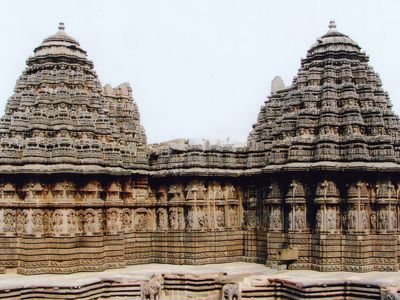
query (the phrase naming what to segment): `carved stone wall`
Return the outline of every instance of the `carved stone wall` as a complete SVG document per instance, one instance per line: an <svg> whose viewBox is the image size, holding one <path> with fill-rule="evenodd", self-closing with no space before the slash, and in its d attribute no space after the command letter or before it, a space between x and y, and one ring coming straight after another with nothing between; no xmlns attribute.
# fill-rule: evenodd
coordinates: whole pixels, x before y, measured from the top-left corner
<svg viewBox="0 0 400 300"><path fill-rule="evenodd" d="M285 248L299 248L299 259L288 266L294 269L312 269L326 271L337 271L341 270L362 272L375 270L380 271L398 271L398 221L399 200L398 196L400 183L397 179L374 173L366 174L355 173L343 175L336 173L322 174L324 173L295 174L288 173L284 177L281 173L277 179L272 176L261 177L260 181L252 183L251 191L255 189L256 200L244 199L245 215L250 216L255 215L255 221L244 223L245 230L253 229L266 234L266 258L267 264L280 263L280 251ZM246 209L254 207L255 213ZM246 205L249 200L256 203Z"/></svg>
<svg viewBox="0 0 400 300"><path fill-rule="evenodd" d="M73 177L60 175L58 176L32 176L28 179L24 176L2 177L0 191L0 239L3 243L3 247L8 250L2 265L8 267L17 267L19 272L27 274L40 273L65 273L88 270L99 270L144 262L188 263L192 264L233 261L240 259L243 254L242 239L242 193L235 180L211 180L206 178L161 180L153 179L149 182L147 177L109 176L85 176Z"/></svg>

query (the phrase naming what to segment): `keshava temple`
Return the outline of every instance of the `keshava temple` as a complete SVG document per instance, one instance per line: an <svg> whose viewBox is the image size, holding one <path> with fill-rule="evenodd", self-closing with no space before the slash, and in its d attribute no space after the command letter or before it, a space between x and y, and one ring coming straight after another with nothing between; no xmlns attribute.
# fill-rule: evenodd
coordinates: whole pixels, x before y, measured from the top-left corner
<svg viewBox="0 0 400 300"><path fill-rule="evenodd" d="M99 82L93 63L77 41L66 33L64 24L60 23L57 33L43 40L26 62L26 67L17 81L13 95L8 99L0 125L0 274L0 299L312 299L400 299L400 122L378 75L368 63L369 58L350 37L337 31L335 22L331 21L328 30L309 49L291 85L286 87L280 78L274 79L271 94L262 107L246 142L241 145L182 139L148 145L129 83L114 87Z"/></svg>

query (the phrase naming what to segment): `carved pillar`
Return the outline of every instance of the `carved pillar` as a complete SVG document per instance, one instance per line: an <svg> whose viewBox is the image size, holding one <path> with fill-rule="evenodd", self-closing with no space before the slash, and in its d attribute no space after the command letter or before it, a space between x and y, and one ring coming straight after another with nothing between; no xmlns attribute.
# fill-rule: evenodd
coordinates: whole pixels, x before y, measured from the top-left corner
<svg viewBox="0 0 400 300"><path fill-rule="evenodd" d="M189 227L194 230L197 230L199 227L198 211L197 202L197 194L198 188L195 186L190 189L190 191L193 196L193 200L194 202L192 207L190 211L189 212L188 218L189 220Z"/></svg>
<svg viewBox="0 0 400 300"><path fill-rule="evenodd" d="M240 221L239 212L239 204L238 195L236 191L236 187L231 184L228 184L223 187L223 199L224 203L225 223L227 228L237 228L239 225L239 219Z"/></svg>
<svg viewBox="0 0 400 300"><path fill-rule="evenodd" d="M273 182L268 188L266 202L268 209L268 226L269 231L274 232L283 232L283 216L282 205L283 199L282 195L281 190L277 182Z"/></svg>
<svg viewBox="0 0 400 300"><path fill-rule="evenodd" d="M191 203L188 213L188 227L193 230L206 229L208 224L208 213L207 213L204 201L205 199L205 192L206 190L203 184L198 182L194 182L188 186L186 199Z"/></svg>
<svg viewBox="0 0 400 300"><path fill-rule="evenodd" d="M347 194L348 200L347 198L348 207L346 219L346 227L348 233L365 234L369 232L370 228L370 193L369 188L367 183L360 181L356 183L351 184L348 188Z"/></svg>
<svg viewBox="0 0 400 300"><path fill-rule="evenodd" d="M340 200L340 195L338 187L334 181L325 180L318 183L314 200L317 205L316 220L315 227L315 231L321 233L340 233L340 210L339 206Z"/></svg>
<svg viewBox="0 0 400 300"><path fill-rule="evenodd" d="M307 209L306 206L306 193L305 188L302 183L294 180L290 183L288 191L285 198L285 202L288 206L288 224L287 222L289 232L305 232L308 230L306 220Z"/></svg>
<svg viewBox="0 0 400 300"><path fill-rule="evenodd" d="M378 182L375 187L377 210L376 215L377 227L376 225L377 232L381 234L390 233L395 233L397 230L397 203L396 192L390 180L386 180L388 181Z"/></svg>

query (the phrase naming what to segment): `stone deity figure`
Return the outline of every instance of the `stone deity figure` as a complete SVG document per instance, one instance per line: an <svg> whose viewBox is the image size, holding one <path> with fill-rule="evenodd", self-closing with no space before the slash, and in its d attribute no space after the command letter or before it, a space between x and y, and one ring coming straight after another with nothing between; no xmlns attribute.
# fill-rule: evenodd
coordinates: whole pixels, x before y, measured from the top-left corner
<svg viewBox="0 0 400 300"><path fill-rule="evenodd" d="M280 208L273 208L271 212L272 215L270 219L271 223L270 224L270 228L273 229L277 230L282 228L282 224Z"/></svg>
<svg viewBox="0 0 400 300"><path fill-rule="evenodd" d="M295 213L295 225L296 229L304 229L305 227L305 221L304 208L300 207L299 207Z"/></svg>
<svg viewBox="0 0 400 300"><path fill-rule="evenodd" d="M388 230L389 228L389 219L388 212L386 210L382 210L380 211L379 212L379 229L382 230Z"/></svg>
<svg viewBox="0 0 400 300"><path fill-rule="evenodd" d="M162 208L161 208L157 210L158 224L158 228L162 230L168 229L168 216L166 210Z"/></svg>
<svg viewBox="0 0 400 300"><path fill-rule="evenodd" d="M374 230L375 232L377 224L377 219L376 212L372 212L371 215L371 226L372 230Z"/></svg>
<svg viewBox="0 0 400 300"><path fill-rule="evenodd" d="M219 228L224 228L225 224L225 217L224 213L222 209L217 209L215 213L216 213L216 217L215 215L216 221L216 227Z"/></svg>
<svg viewBox="0 0 400 300"><path fill-rule="evenodd" d="M391 229L393 230L397 229L397 215L395 211L390 211L390 219Z"/></svg>
<svg viewBox="0 0 400 300"><path fill-rule="evenodd" d="M179 228L179 218L177 208L173 207L174 208L170 208L169 220L170 222L171 228L174 230L178 230Z"/></svg>
<svg viewBox="0 0 400 300"><path fill-rule="evenodd" d="M333 230L337 229L336 227L337 223L336 218L336 210L332 208L329 208L327 211L327 223L326 221L327 230Z"/></svg>
<svg viewBox="0 0 400 300"><path fill-rule="evenodd" d="M321 230L323 230L322 223L322 215L323 213L322 208L320 209L316 212L316 229Z"/></svg>
<svg viewBox="0 0 400 300"><path fill-rule="evenodd" d="M355 216L356 212L354 210L350 210L348 213L348 219L347 217L348 225L348 229L352 230L356 229L356 214Z"/></svg>
<svg viewBox="0 0 400 300"><path fill-rule="evenodd" d="M234 227L238 226L238 216L237 209L233 207L232 207L230 208L229 209L229 223L230 227Z"/></svg>

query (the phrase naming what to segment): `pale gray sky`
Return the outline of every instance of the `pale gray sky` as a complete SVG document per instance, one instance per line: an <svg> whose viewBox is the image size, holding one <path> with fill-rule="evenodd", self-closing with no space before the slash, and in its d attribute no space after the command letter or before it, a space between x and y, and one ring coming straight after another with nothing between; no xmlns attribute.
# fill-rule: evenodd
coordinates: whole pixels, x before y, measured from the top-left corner
<svg viewBox="0 0 400 300"><path fill-rule="evenodd" d="M337 29L353 38L371 58L370 63L381 76L385 89L389 92L396 112L400 113L400 87L399 83L400 55L400 1L353 1L276 1L259 0L239 1L229 0L109 1L33 0L29 1L1 0L0 5L0 31L2 39L0 50L0 110L2 115L6 99L12 94L15 82L24 68L26 59L44 38L56 32L59 20L66 23L66 32L78 40L93 61L102 84L109 83L114 86L124 82L130 82L141 113L141 119L150 143L176 138L205 138L245 141L252 125L256 120L260 107L269 95L271 79L276 75L282 76L286 85L290 84L300 65L300 60L316 39L327 31L329 20L334 19L337 24Z"/></svg>

